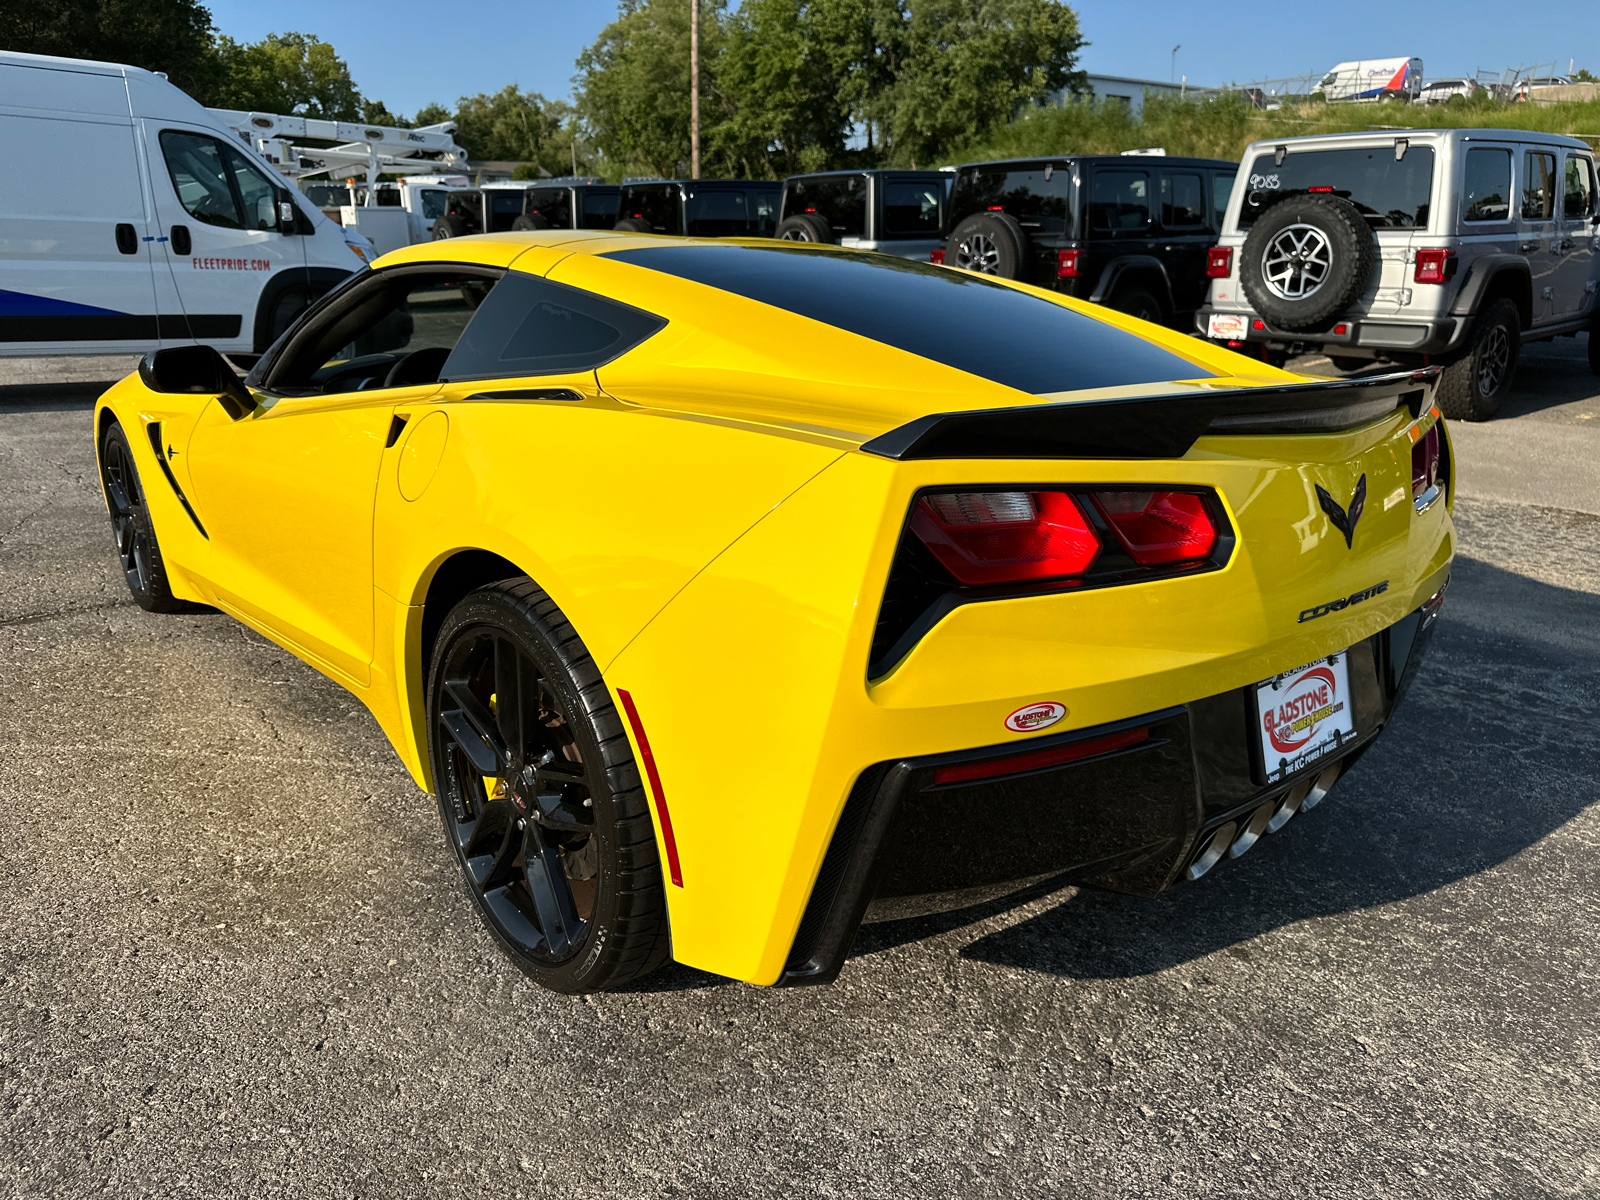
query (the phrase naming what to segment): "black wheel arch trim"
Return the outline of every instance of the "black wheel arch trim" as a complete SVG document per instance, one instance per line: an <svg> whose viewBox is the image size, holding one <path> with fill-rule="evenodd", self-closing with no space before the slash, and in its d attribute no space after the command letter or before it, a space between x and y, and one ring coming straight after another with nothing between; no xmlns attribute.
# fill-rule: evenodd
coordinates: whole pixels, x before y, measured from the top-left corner
<svg viewBox="0 0 1600 1200"><path fill-rule="evenodd" d="M1114 259L1104 268L1088 298L1092 303L1103 304L1112 296L1125 277L1131 273L1142 275L1150 272L1159 279L1157 298L1169 313L1174 311L1173 296L1170 278L1165 265L1159 258L1149 255L1126 255Z"/></svg>
<svg viewBox="0 0 1600 1200"><path fill-rule="evenodd" d="M328 267L307 267L290 268L279 272L269 278L258 299L253 329L253 351L261 354L275 342L271 332L272 317L278 302L284 295L294 290L310 291L320 287L325 294L357 272Z"/></svg>
<svg viewBox="0 0 1600 1200"><path fill-rule="evenodd" d="M1517 303L1524 330L1531 326L1531 272L1527 259L1519 255L1497 254L1478 257L1471 262L1449 313L1456 316L1474 316L1480 309L1485 295L1498 278L1513 274L1518 276L1525 293L1526 305L1509 296Z"/></svg>

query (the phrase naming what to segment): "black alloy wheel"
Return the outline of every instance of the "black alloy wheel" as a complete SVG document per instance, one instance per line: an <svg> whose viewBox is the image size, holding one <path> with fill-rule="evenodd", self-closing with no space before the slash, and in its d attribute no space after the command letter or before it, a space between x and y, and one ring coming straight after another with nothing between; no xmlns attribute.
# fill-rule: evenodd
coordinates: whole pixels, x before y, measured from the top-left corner
<svg viewBox="0 0 1600 1200"><path fill-rule="evenodd" d="M127 586L136 603L146 611L166 613L183 611L190 607L171 592L164 562L147 507L144 492L129 442L119 423L112 422L107 427L101 439L100 462L103 489L120 564Z"/></svg>
<svg viewBox="0 0 1600 1200"><path fill-rule="evenodd" d="M504 581L468 595L448 616L435 644L428 699L430 757L446 835L463 870L465 885L482 919L510 957L539 984L553 991L579 994L620 986L661 965L667 954L664 892L647 798L618 714L591 658L560 610L526 578Z"/></svg>
<svg viewBox="0 0 1600 1200"><path fill-rule="evenodd" d="M1130 288L1117 294L1110 303L1111 308L1144 321L1160 324L1164 321L1164 314L1159 300L1152 293L1140 288Z"/></svg>
<svg viewBox="0 0 1600 1200"><path fill-rule="evenodd" d="M1447 418L1471 421L1489 420L1498 413L1511 391L1520 354L1521 336L1520 314L1514 302L1508 299L1497 299L1487 306L1475 320L1466 346L1445 364L1434 399Z"/></svg>

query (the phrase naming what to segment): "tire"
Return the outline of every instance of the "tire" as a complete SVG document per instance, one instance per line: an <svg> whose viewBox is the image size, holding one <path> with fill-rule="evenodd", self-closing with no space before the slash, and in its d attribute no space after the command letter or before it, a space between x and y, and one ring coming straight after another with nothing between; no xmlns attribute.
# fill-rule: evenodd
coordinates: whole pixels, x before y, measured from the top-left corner
<svg viewBox="0 0 1600 1200"><path fill-rule="evenodd" d="M834 233L831 225L826 218L814 213L801 213L786 218L778 224L775 236L780 240L790 240L823 244L832 244L835 240Z"/></svg>
<svg viewBox="0 0 1600 1200"><path fill-rule="evenodd" d="M1256 221L1241 250L1241 284L1252 307L1273 325L1290 330L1308 330L1323 326L1347 310L1367 289L1379 258L1374 234L1356 207L1342 198L1324 195L1294 196L1274 205Z"/></svg>
<svg viewBox="0 0 1600 1200"><path fill-rule="evenodd" d="M101 439L99 456L102 485L124 579L135 602L146 611L161 613L183 612L192 606L172 594L164 561L146 503L144 491L130 445L120 424L112 421L107 427Z"/></svg>
<svg viewBox="0 0 1600 1200"><path fill-rule="evenodd" d="M1590 330L1587 336L1587 353L1589 365L1594 372L1600 373L1600 323L1596 323Z"/></svg>
<svg viewBox="0 0 1600 1200"><path fill-rule="evenodd" d="M1474 321L1466 347L1444 366L1435 399L1442 412L1450 419L1479 421L1491 419L1498 413L1511 390L1520 353L1521 326L1518 309L1510 299L1498 299L1486 306Z"/></svg>
<svg viewBox="0 0 1600 1200"><path fill-rule="evenodd" d="M269 323L268 347L272 346L310 306L316 298L302 290L293 289L280 296L274 304Z"/></svg>
<svg viewBox="0 0 1600 1200"><path fill-rule="evenodd" d="M1007 213L985 213L970 215L957 224L946 244L945 265L1013 280L1023 279L1027 261L1028 238L1018 222Z"/></svg>
<svg viewBox="0 0 1600 1200"><path fill-rule="evenodd" d="M641 218L630 217L620 220L615 224L614 229L620 231L642 232L649 233L654 231L653 227L650 222Z"/></svg>
<svg viewBox="0 0 1600 1200"><path fill-rule="evenodd" d="M443 240L466 235L467 231L465 224L459 217L446 214L436 218L433 228L432 240Z"/></svg>
<svg viewBox="0 0 1600 1200"><path fill-rule="evenodd" d="M1109 302L1109 306L1115 310L1142 320L1159 324L1166 320L1164 311L1158 298L1146 290L1139 288L1128 288L1117 293Z"/></svg>
<svg viewBox="0 0 1600 1200"><path fill-rule="evenodd" d="M543 591L525 577L506 580L471 593L447 615L434 646L427 697L429 753L446 836L463 869L463 881L479 915L508 956L535 981L550 991L572 994L617 988L660 966L668 956L665 896L648 800L622 723L596 665L563 614ZM507 707L499 697L514 694L521 700ZM474 730L489 730L493 745Z"/></svg>
<svg viewBox="0 0 1600 1200"><path fill-rule="evenodd" d="M511 227L512 231L536 231L552 229L552 225L546 218L538 214L524 214L518 216L513 222Z"/></svg>

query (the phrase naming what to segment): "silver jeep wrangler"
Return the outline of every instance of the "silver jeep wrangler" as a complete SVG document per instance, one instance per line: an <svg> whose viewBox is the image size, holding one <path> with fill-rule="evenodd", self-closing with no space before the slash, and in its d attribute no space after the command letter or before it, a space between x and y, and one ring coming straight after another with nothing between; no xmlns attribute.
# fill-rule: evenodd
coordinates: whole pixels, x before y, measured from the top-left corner
<svg viewBox="0 0 1600 1200"><path fill-rule="evenodd" d="M1496 415L1511 387L1521 344L1595 329L1600 281L1600 206L1592 151L1579 140L1529 131L1464 129L1390 131L1292 138L1254 143L1248 148L1209 264L1210 292L1196 319L1199 334L1276 362L1294 353L1321 351L1347 372L1381 357L1404 365L1437 363L1445 368L1437 400L1448 416L1478 421ZM1590 365L1600 372L1600 331L1588 336Z"/></svg>

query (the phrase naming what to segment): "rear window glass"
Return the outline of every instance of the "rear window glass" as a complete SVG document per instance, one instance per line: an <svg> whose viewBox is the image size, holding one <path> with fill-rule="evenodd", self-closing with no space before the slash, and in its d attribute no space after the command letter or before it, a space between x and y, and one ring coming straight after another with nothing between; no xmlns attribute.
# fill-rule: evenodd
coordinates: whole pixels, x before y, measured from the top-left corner
<svg viewBox="0 0 1600 1200"><path fill-rule="evenodd" d="M1555 157L1553 153L1527 151L1525 155L1524 177L1522 189L1522 216L1525 221L1546 221L1554 219L1556 206L1555 197L1555 182L1556 178Z"/></svg>
<svg viewBox="0 0 1600 1200"><path fill-rule="evenodd" d="M484 299L444 365L440 378L447 380L508 377L589 370L604 364L658 332L667 323L659 317L584 291L514 271L507 274Z"/></svg>
<svg viewBox="0 0 1600 1200"><path fill-rule="evenodd" d="M619 210L620 193L608 193L585 192L583 196L583 229L610 229L614 227Z"/></svg>
<svg viewBox="0 0 1600 1200"><path fill-rule="evenodd" d="M743 236L749 232L749 217L745 194L740 191L700 191L691 196L687 205L687 233L691 236Z"/></svg>
<svg viewBox="0 0 1600 1200"><path fill-rule="evenodd" d="M1273 154L1260 155L1252 164L1246 184L1248 189L1241 207L1239 227L1248 230L1265 209L1282 196L1312 192L1329 192L1352 201L1375 229L1421 229L1428 224L1435 155L1432 148L1412 146L1398 162L1392 144L1377 147L1289 152L1278 165Z"/></svg>
<svg viewBox="0 0 1600 1200"><path fill-rule="evenodd" d="M524 194L520 191L495 191L486 193L489 198L492 212L498 214L521 214Z"/></svg>
<svg viewBox="0 0 1600 1200"><path fill-rule="evenodd" d="M1208 377L1212 373L1141 338L1055 302L973 275L870 252L841 252L776 241L769 247L713 246L648 247L610 252L608 257L701 283L783 309L1022 391L1036 394Z"/></svg>
<svg viewBox="0 0 1600 1200"><path fill-rule="evenodd" d="M941 218L943 184L939 181L926 182L889 182L883 186L883 235L887 237L937 237L941 228Z"/></svg>
<svg viewBox="0 0 1600 1200"><path fill-rule="evenodd" d="M677 235L682 232L680 214L680 196L676 185L658 185L629 188L622 194L618 218L642 220L650 224L653 232Z"/></svg>
<svg viewBox="0 0 1600 1200"><path fill-rule="evenodd" d="M1073 193L1070 168L1049 164L1028 168L970 168L961 172L950 200L951 223L956 223L977 212L1003 211L1015 218L1026 229L1045 234L1071 234L1073 225Z"/></svg>
<svg viewBox="0 0 1600 1200"><path fill-rule="evenodd" d="M1465 156L1463 194L1463 220L1471 222L1490 221L1504 222L1510 220L1510 203L1512 168L1511 153L1508 149L1470 148Z"/></svg>
<svg viewBox="0 0 1600 1200"><path fill-rule="evenodd" d="M532 190L527 194L526 211L530 214L536 214L544 218L552 228L563 229L572 227L570 194L565 188Z"/></svg>
<svg viewBox="0 0 1600 1200"><path fill-rule="evenodd" d="M792 216L805 213L815 213L828 221L837 237L864 237L866 228L867 182L865 175L793 179L788 182L784 216Z"/></svg>

